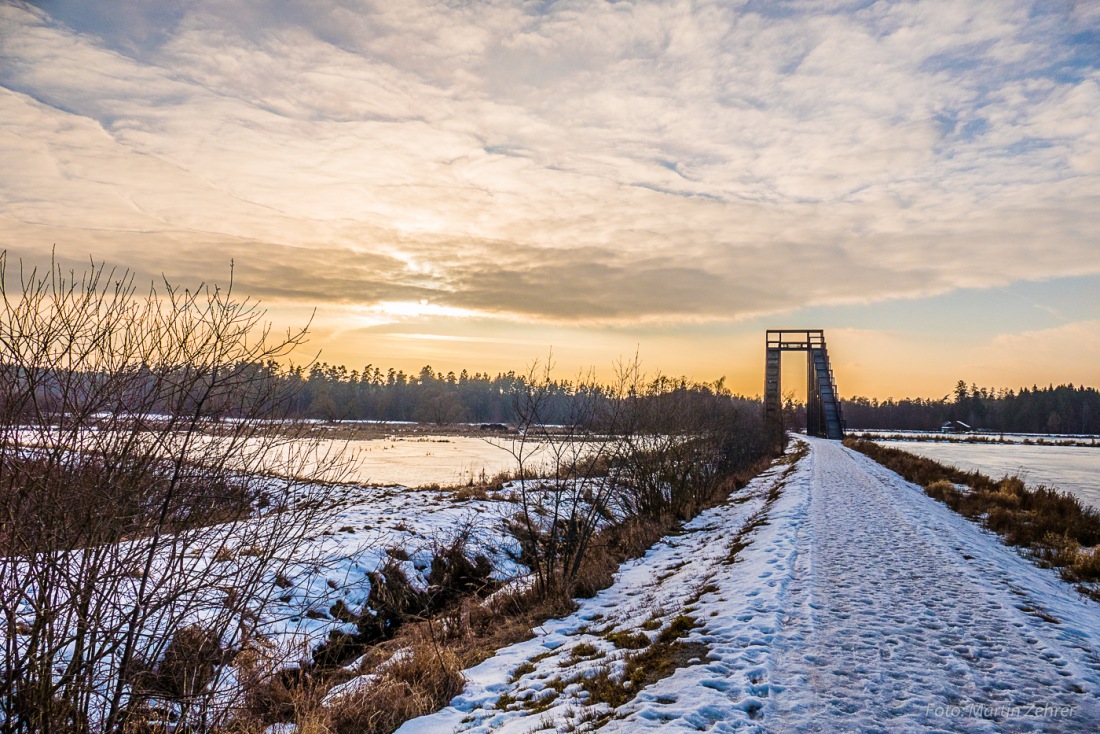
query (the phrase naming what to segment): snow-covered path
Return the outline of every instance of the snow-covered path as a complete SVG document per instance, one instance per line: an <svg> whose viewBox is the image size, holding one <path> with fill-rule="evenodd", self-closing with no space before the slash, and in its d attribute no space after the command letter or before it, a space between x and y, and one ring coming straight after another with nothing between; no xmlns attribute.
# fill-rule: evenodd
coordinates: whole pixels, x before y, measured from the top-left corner
<svg viewBox="0 0 1100 734"><path fill-rule="evenodd" d="M1100 728L1098 606L1081 598L1051 572L1038 569L992 537L871 460L829 441L815 441L805 469L813 474L809 511L799 532L798 550L770 678L789 693L776 695L764 714L769 728L782 731L907 731L928 728L970 731L1086 731Z"/></svg>
<svg viewBox="0 0 1100 734"><path fill-rule="evenodd" d="M481 731L573 731L591 721L607 731L967 731L1100 731L1100 605L1084 599L1051 571L1040 569L989 534L876 463L833 442L808 439L809 453L793 467L780 465L765 473L726 505L708 511L638 561L624 565L613 587L584 602L573 616L548 623L533 640L508 648L470 672L466 691L441 713L408 723L402 732ZM612 644L617 633L646 631L652 641L656 634L652 609L661 610L664 625L676 614L688 614L698 625L684 640L694 656L615 710L593 700L577 681L588 675L614 673L631 652Z"/></svg>

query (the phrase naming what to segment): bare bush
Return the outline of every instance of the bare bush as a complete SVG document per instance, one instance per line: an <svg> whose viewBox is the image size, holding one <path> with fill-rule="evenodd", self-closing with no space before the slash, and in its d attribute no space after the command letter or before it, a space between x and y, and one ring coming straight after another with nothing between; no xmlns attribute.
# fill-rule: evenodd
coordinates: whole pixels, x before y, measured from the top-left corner
<svg viewBox="0 0 1100 734"><path fill-rule="evenodd" d="M548 360L544 365L534 364L514 392L514 408L519 420L519 435L511 441L510 449L517 462L520 478L534 475L531 464L536 455L543 479L522 479L519 483L520 504L512 523L513 532L523 548L522 561L531 569L537 589L543 596L571 589L593 536L603 522L611 517L616 480L625 468L625 452L634 433L637 414L633 400L639 380L637 364L623 365L611 386L600 385L592 374L579 377L575 384L564 386L568 393L568 413L564 423L550 424L545 410L563 386L552 379L552 363Z"/></svg>
<svg viewBox="0 0 1100 734"><path fill-rule="evenodd" d="M510 444L520 477L534 476L535 465L543 478L519 481L519 507L511 522L512 532L522 548L522 560L531 570L539 593L589 594L607 584L616 565L656 539L676 521L689 519L732 489L732 478L756 465L770 451L760 424L759 403L732 396L720 381L710 385L660 377L646 382L637 359L619 363L609 384L599 384L590 373L569 384L552 380L552 363L534 364L515 389L515 413L519 417L518 434ZM570 409L564 423L549 424L546 409L552 402L559 418L564 393Z"/></svg>
<svg viewBox="0 0 1100 734"><path fill-rule="evenodd" d="M54 262L48 271L9 271L6 253L0 256L0 641L4 661L0 677L0 717L5 731L112 731L139 723L147 729L208 730L231 715L239 689L229 663L259 634L278 576L328 516L321 479L338 479L339 456L327 455L283 418L291 396L278 387L276 363L304 342L305 331L274 335L258 305L215 286L186 291L167 283L139 293L133 276L91 265L84 273L64 272Z"/></svg>

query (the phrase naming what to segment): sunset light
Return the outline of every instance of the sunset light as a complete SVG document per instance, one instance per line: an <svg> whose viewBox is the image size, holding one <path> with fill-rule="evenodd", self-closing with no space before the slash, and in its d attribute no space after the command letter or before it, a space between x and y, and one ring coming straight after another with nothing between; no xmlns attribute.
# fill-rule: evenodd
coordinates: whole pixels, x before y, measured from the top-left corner
<svg viewBox="0 0 1100 734"><path fill-rule="evenodd" d="M288 12L281 4L193 1L161 3L56 1L0 3L0 245L27 263L100 261L188 284L224 281L234 260L237 288L262 299L283 326L311 322L322 360L355 366L385 360L412 372L423 359L460 366L444 338L435 353L404 351L387 335L395 322L414 320L425 333L527 344L525 349L475 354L469 370L518 369L553 347L565 367L607 369L616 356L638 352L651 370L727 379L745 394L760 391L761 331L777 324L823 326L849 340L846 391L872 395L942 395L959 378L991 385L1100 381L1100 258L1095 233L1100 223L1100 80L1096 4L939 2L798 4L566 3L321 3L308 12ZM1005 358L1017 345L1026 343L1027 360Z"/></svg>
<svg viewBox="0 0 1100 734"><path fill-rule="evenodd" d="M1100 731L1100 0L0 0L0 734L660 734Z"/></svg>

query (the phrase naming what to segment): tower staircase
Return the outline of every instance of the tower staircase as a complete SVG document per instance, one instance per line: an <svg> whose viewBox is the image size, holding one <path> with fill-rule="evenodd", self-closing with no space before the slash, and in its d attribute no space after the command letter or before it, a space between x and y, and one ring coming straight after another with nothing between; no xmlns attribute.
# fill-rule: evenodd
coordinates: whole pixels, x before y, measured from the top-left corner
<svg viewBox="0 0 1100 734"><path fill-rule="evenodd" d="M781 441L783 430L781 381L781 356L784 351L807 351L807 434L837 440L844 438L844 422L834 375L831 367L823 330L768 330L766 336L765 392L765 421L774 439Z"/></svg>

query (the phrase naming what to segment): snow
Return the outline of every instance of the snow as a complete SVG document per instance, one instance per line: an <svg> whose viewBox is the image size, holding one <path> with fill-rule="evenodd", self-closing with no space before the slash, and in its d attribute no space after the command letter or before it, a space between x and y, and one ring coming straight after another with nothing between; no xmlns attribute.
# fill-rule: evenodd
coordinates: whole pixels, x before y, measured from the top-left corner
<svg viewBox="0 0 1100 734"><path fill-rule="evenodd" d="M362 611L370 592L368 573L378 570L390 557L390 549L406 554L409 560L396 560L414 587L427 588L427 576L435 549L461 535L468 538L467 549L470 555L485 555L492 562L494 578L505 582L527 571L514 560L520 549L504 528L504 520L514 512L514 504L497 499L472 499L457 501L452 493L410 489L400 486L382 487L347 485L333 488L342 495L331 499L345 505L325 532L315 538L299 555L306 560L291 566L263 627L264 633L279 641L298 640L300 645L312 647L324 641L330 631L342 628L342 623L329 615L329 610L340 599L354 612Z"/></svg>
<svg viewBox="0 0 1100 734"><path fill-rule="evenodd" d="M508 647L466 673L466 688L443 711L405 724L402 733L572 731L598 722L606 732L661 731L1086 731L1100 718L1100 607L990 534L869 459L826 440L795 438L791 453L740 491L620 569L613 586L579 604L577 613L545 623L531 640ZM513 560L518 549L503 526L517 489L514 482L493 498L457 501L452 493L357 485L332 485L326 498L341 507L330 528L313 539L287 571L260 626L283 649L307 650L347 625L329 613L338 599L355 612L362 610L371 589L367 574L391 559L399 562L413 584L423 587L435 548L460 534L470 538L469 551L490 557L496 579L522 586L526 570ZM638 691L618 709L592 700L581 683L584 676L621 676L633 651L616 647L615 633L643 634L649 645L681 614L694 620L675 671ZM364 675L330 692L330 701L351 694L372 680ZM241 532L237 549L243 552L249 534ZM213 561L206 556L193 559L197 567Z"/></svg>
<svg viewBox="0 0 1100 734"><path fill-rule="evenodd" d="M411 489L400 486L335 485L329 500L343 506L328 528L301 549L298 561L290 564L261 627L262 633L283 647L312 648L324 641L331 631L342 629L353 633L356 627L333 618L329 611L340 600L354 613L364 611L372 587L368 574L378 570L388 561L396 562L415 589L427 590L432 558L439 549L462 537L468 557L485 556L492 566L491 578L502 583L498 593L518 591L531 583L529 569L517 562L521 549L506 524L518 512L517 498L523 495L523 483L515 479L484 499L458 499L453 492ZM596 478L559 493L551 480L526 480L527 502L547 507L556 504L559 512L567 513L573 499L603 480ZM610 521L607 516L596 523L598 528Z"/></svg>
<svg viewBox="0 0 1100 734"><path fill-rule="evenodd" d="M528 570L513 560L520 550L503 525L504 519L515 511L515 505L503 499L458 499L453 493L358 485L300 485L307 502L326 502L335 506L329 525L302 545L278 577L271 575L258 579L259 596L252 608L262 607L257 630L284 666L309 661L311 651L336 630L356 632L356 625L335 618L330 610L340 600L354 613L364 612L371 587L368 575L393 558L408 558L399 563L412 584L425 589L434 551L462 535L470 556L485 555L490 561L494 578L514 583ZM265 513L246 520L198 529L174 539L173 549L189 548L187 555L168 557L167 543L154 561L149 595L156 600L155 612L140 633L153 636L168 624L208 623L225 614L226 588L236 588L260 572L252 548L282 533L296 533L280 513ZM110 629L118 629L136 591L138 578L124 577L110 581L111 612L103 617ZM230 701L237 686L236 670L229 665L215 684L214 699ZM35 618L34 593L22 589L17 621L28 624ZM121 544L121 554L133 553L144 559L144 540ZM66 642L58 658L62 663L72 654L73 638L57 635ZM76 569L84 562L81 550L63 556ZM93 722L102 712L100 703L92 703ZM57 624L73 624L70 618L62 617ZM17 644L26 644L29 638L16 636ZM17 565L21 577L30 575Z"/></svg>
<svg viewBox="0 0 1100 734"><path fill-rule="evenodd" d="M368 688L375 683L386 669L411 658L412 652L411 648L402 648L392 656L376 667L372 673L355 677L330 689L323 700L326 705L332 704L342 698L353 695ZM345 666L345 669L354 671L358 665Z"/></svg>
<svg viewBox="0 0 1100 734"><path fill-rule="evenodd" d="M1095 447L1100 435L1064 433L1065 434L995 432L983 430L979 430L966 433L944 433L940 431L923 431L903 429L871 429L847 428L848 435L861 437L867 436L875 440L907 440L928 441L940 443L956 443L1037 444L1051 446L1074 446Z"/></svg>
<svg viewBox="0 0 1100 734"><path fill-rule="evenodd" d="M1020 476L1029 486L1045 485L1054 487L1073 494L1090 506L1100 509L1100 449L1086 446L1024 445L1016 443L996 444L940 443L917 441L889 441L882 444L955 466L966 471L978 471L995 478L1010 475Z"/></svg>
<svg viewBox="0 0 1100 734"><path fill-rule="evenodd" d="M1100 719L1100 609L1048 570L1040 569L996 538L866 457L825 440L796 439L807 444L810 453L794 465L779 464L749 484L728 503L699 515L681 534L668 537L640 559L623 565L613 586L581 604L576 614L546 623L533 639L507 648L467 673L466 689L442 712L405 723L401 733L571 731L610 714L602 731L965 731L1092 731ZM614 711L601 703L590 704L577 681L578 676L620 671L630 651L617 649L607 636L612 631L644 632L651 640L658 632L646 620L666 625L678 614L689 614L699 624L682 640L700 653ZM575 655L581 644L596 648L595 655ZM747 544L728 562L732 544Z"/></svg>
<svg viewBox="0 0 1100 734"><path fill-rule="evenodd" d="M423 435L395 435L384 438L346 441L322 440L321 444L343 449L350 467L346 480L354 482L409 486L414 487L438 484L443 486L464 484L468 481L516 470L518 464L512 452L512 438L499 436ZM529 439L525 448L533 468L541 465L538 460L543 445Z"/></svg>

